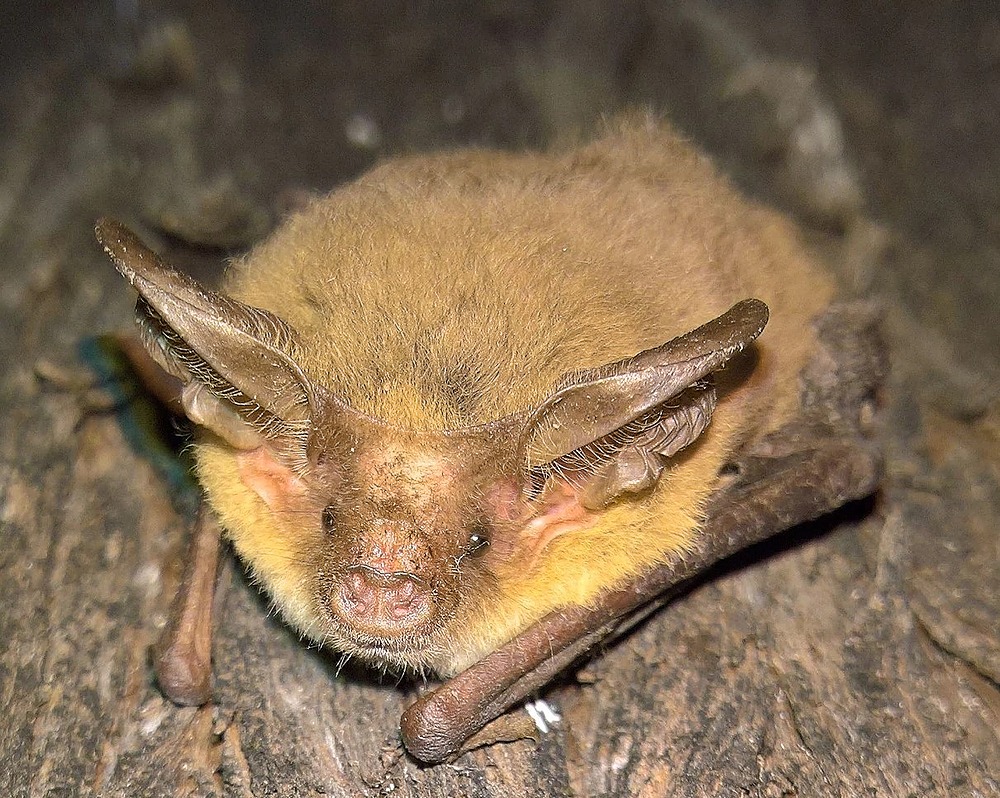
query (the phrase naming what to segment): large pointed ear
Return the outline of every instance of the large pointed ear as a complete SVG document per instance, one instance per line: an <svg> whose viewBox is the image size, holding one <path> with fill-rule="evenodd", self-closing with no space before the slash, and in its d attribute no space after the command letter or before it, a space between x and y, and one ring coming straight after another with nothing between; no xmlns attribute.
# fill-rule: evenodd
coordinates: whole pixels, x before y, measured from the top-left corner
<svg viewBox="0 0 1000 798"><path fill-rule="evenodd" d="M711 376L759 335L768 320L768 307L758 299L746 299L712 321L662 345L600 368L568 375L561 386L530 415L520 442L523 460L534 475L544 477L555 472L575 485L583 505L597 509L626 492L639 492L651 486L659 478L665 460L694 441L708 425L717 400Z"/></svg>
<svg viewBox="0 0 1000 798"><path fill-rule="evenodd" d="M313 407L313 388L296 361L297 346L293 329L272 313L237 302L207 289L192 278L169 267L130 230L115 220L102 219L96 226L96 236L121 273L140 293L135 312L147 347L157 363L186 383L182 399L188 415L240 448L251 448L255 439L291 436L305 440Z"/></svg>

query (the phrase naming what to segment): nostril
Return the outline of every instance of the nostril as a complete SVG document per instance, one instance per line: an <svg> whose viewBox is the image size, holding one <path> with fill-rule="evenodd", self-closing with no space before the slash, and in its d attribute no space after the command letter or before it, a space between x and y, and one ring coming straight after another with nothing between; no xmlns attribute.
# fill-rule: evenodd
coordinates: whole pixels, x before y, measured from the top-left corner
<svg viewBox="0 0 1000 798"><path fill-rule="evenodd" d="M394 618L403 618L412 611L416 598L416 585L410 578L402 578L391 587L387 587L385 594L387 610Z"/></svg>
<svg viewBox="0 0 1000 798"><path fill-rule="evenodd" d="M375 600L375 588L367 578L365 572L355 571L346 575L339 584L338 597L343 605L353 613L364 615L369 612Z"/></svg>
<svg viewBox="0 0 1000 798"><path fill-rule="evenodd" d="M422 589L417 578L409 574L388 574L366 567L356 567L341 576L331 593L332 609L347 621L360 627L367 627L384 632L405 628L423 621L430 612L432 602L427 591Z"/></svg>

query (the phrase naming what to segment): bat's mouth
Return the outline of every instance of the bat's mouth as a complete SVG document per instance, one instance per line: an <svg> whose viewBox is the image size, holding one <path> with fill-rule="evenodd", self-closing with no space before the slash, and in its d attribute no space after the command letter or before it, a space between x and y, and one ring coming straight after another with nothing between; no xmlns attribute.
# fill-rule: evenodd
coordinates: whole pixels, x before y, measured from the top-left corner
<svg viewBox="0 0 1000 798"><path fill-rule="evenodd" d="M373 635L348 627L341 623L337 623L335 632L331 637L334 648L373 667L398 673L412 672L422 672L428 669L434 659L432 652L436 651L433 629L411 630L405 633L390 637Z"/></svg>

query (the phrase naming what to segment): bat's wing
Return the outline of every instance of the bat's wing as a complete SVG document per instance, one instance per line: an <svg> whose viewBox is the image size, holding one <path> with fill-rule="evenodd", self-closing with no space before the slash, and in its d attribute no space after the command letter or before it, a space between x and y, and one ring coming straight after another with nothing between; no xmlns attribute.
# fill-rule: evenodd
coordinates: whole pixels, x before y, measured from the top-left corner
<svg viewBox="0 0 1000 798"><path fill-rule="evenodd" d="M176 704L187 706L205 704L211 699L211 669L212 619L220 549L221 529L212 512L203 504L192 532L181 585L172 604L170 618L156 648L154 665L158 683L166 696Z"/></svg>
<svg viewBox="0 0 1000 798"><path fill-rule="evenodd" d="M187 464L161 439L160 430L144 428L150 425L145 417L155 415L155 401L178 416L184 413L181 399L183 384L177 377L167 372L149 353L136 336L117 335L87 340L84 352L86 359L113 388L122 407L122 428L130 442L165 475L171 485L171 494L184 505L197 503L200 512L192 530L181 583L172 605L169 620L156 647L154 662L158 682L165 695L176 704L201 705L211 698L211 653L212 613L220 544L220 528L213 515L201 500L201 495ZM136 391L136 383L144 389Z"/></svg>

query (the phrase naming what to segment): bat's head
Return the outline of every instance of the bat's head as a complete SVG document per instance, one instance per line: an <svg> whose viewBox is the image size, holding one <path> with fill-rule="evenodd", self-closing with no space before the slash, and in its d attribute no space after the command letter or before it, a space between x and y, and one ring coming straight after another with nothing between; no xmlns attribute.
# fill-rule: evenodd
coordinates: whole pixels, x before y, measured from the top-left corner
<svg viewBox="0 0 1000 798"><path fill-rule="evenodd" d="M306 368L299 334L278 316L215 293L168 267L121 224L103 220L96 229L103 246L140 294L136 312L148 349L160 365L183 381L182 403L188 416L209 433L199 449L200 475L210 500L238 550L287 617L312 639L385 666L449 670L487 650L489 608L502 607L503 579L528 568L553 539L586 525L609 504L653 488L670 458L698 438L710 420L716 401L711 375L755 338L767 321L767 308L757 300L745 300L712 322L662 345L600 368L568 373L541 404L477 427L413 430L365 415L327 386L335 381Z"/></svg>
<svg viewBox="0 0 1000 798"><path fill-rule="evenodd" d="M341 431L319 443L305 483L322 537L315 554L314 607L333 646L371 661L408 666L442 662L450 656L456 628L461 626L467 609L481 604L495 588L500 565L514 558L524 506L516 473L511 425L494 425L494 429L452 433L408 431L357 417L344 418L340 407L318 426L326 432L341 425Z"/></svg>

